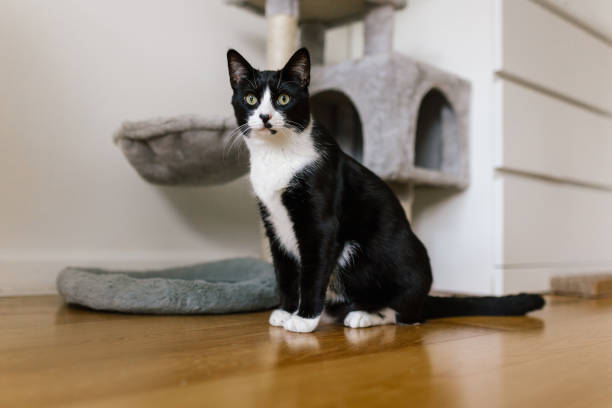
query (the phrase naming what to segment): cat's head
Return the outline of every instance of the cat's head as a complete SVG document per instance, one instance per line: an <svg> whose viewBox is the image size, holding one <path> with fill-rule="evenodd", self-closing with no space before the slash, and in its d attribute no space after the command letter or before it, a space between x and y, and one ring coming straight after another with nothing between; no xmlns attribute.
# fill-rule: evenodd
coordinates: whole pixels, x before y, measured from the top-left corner
<svg viewBox="0 0 612 408"><path fill-rule="evenodd" d="M310 112L308 86L310 79L310 57L306 48L301 48L293 55L282 69L277 71L260 71L252 67L237 51L230 49L227 54L230 83L233 90L232 103L237 121L245 136L262 138L280 132L284 132L288 129L300 132L309 125L310 119Z"/></svg>

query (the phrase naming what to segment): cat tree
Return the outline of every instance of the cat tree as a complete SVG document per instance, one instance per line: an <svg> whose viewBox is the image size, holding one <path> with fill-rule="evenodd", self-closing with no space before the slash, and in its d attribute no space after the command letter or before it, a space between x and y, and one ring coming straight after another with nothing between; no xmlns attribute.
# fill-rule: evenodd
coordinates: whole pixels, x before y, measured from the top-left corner
<svg viewBox="0 0 612 408"><path fill-rule="evenodd" d="M406 6L406 0L226 0L226 2L265 15L268 20L267 65L271 69L282 67L297 47L299 30L302 43L310 49L313 64L311 86L313 115L335 136L345 151L395 186L409 217L415 184L459 189L468 185L467 143L470 89L467 81L392 51L394 11ZM270 264L256 259L239 259L145 273L115 272L68 267L58 278L58 289L67 301L98 309L131 312L164 313L219 313L254 310L273 307L278 301L273 269ZM216 118L195 116L177 117L124 123L115 135L115 140L131 164L141 176L152 183L171 185L211 185L225 183L244 175L248 170L248 153L241 138L234 139L237 126L234 117ZM325 29L363 19L365 25L364 57L332 65L323 65Z"/></svg>
<svg viewBox="0 0 612 408"><path fill-rule="evenodd" d="M468 132L470 86L467 82L455 76L392 51L394 10L405 7L405 0L335 0L332 8L326 0L225 0L230 3L267 16L269 23L267 61L269 68L280 68L298 46L298 27L301 35L301 42L309 48L313 63L311 88L313 115L334 134L344 149L384 179L397 185L426 185L463 188L468 184L467 136ZM227 154L227 143L236 126L234 118L213 119L194 116L125 123L116 135L116 140L130 162L144 178L154 183L207 185L227 182L246 173L248 166L248 152ZM323 65L325 29L357 20L365 20L364 57L331 65Z"/></svg>

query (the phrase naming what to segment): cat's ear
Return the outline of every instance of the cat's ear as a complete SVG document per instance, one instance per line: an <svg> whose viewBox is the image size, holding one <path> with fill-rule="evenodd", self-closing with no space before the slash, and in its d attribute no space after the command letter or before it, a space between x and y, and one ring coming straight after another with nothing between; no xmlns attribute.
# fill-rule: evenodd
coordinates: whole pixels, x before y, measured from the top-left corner
<svg viewBox="0 0 612 408"><path fill-rule="evenodd" d="M310 80L310 58L308 50L304 47L296 51L282 70L284 78L288 77L300 83L301 87L308 87Z"/></svg>
<svg viewBox="0 0 612 408"><path fill-rule="evenodd" d="M227 53L227 57L229 74L231 86L234 89L236 89L242 80L249 77L252 73L253 69L249 63L234 49L230 49Z"/></svg>

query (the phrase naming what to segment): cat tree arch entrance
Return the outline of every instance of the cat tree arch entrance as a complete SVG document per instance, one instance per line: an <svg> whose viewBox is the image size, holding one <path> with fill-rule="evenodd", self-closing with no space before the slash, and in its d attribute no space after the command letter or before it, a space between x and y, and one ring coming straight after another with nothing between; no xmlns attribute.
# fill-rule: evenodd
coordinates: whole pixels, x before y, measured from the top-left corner
<svg viewBox="0 0 612 408"><path fill-rule="evenodd" d="M454 108L442 91L437 88L431 88L421 100L418 111L415 135L414 160L415 167L439 171L452 172L458 168L458 164L456 160L459 147L459 140L457 118Z"/></svg>
<svg viewBox="0 0 612 408"><path fill-rule="evenodd" d="M347 95L339 90L332 89L322 91L315 94L311 97L311 110L313 115L336 139L343 150L361 163L363 159L363 132L361 118L355 105Z"/></svg>

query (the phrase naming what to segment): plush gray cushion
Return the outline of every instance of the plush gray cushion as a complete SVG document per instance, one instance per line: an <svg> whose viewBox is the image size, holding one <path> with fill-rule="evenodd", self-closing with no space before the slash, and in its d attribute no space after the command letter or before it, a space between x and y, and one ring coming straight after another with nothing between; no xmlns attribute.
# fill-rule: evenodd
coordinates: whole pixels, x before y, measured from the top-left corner
<svg viewBox="0 0 612 408"><path fill-rule="evenodd" d="M226 118L213 118L190 115L184 115L170 118L156 118L148 120L124 123L114 136L115 142L119 145L129 162L143 178L152 183L167 185L213 185L229 182L247 173L249 160L249 155L243 140L237 129L236 121L233 116Z"/></svg>
<svg viewBox="0 0 612 408"><path fill-rule="evenodd" d="M239 258L184 267L178 267L146 272L110 271L99 269L70 267L61 272L57 280L57 289L67 303L80 305L97 310L113 311L131 313L176 314L224 313L262 310L275 307L279 303L276 281L272 265L266 262L252 258Z"/></svg>

